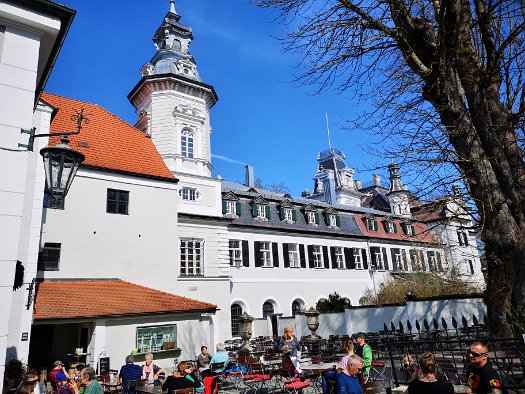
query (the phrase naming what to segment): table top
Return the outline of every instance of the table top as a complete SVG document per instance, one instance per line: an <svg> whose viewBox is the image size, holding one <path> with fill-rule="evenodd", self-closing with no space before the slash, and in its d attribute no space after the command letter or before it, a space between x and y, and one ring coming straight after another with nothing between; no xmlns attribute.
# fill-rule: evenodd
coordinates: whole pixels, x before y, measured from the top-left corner
<svg viewBox="0 0 525 394"><path fill-rule="evenodd" d="M282 363L282 360L276 359L272 360L265 360L261 363L266 366L273 365L277 365Z"/></svg>
<svg viewBox="0 0 525 394"><path fill-rule="evenodd" d="M152 394L158 394L162 393L162 386L155 386L151 384L146 384L148 385L143 385L137 386L135 387L135 391L143 393Z"/></svg>
<svg viewBox="0 0 525 394"><path fill-rule="evenodd" d="M315 371L328 370L336 368L336 363L330 362L331 363L326 363L320 362L322 363L311 364L313 363L300 363L301 370L302 369Z"/></svg>

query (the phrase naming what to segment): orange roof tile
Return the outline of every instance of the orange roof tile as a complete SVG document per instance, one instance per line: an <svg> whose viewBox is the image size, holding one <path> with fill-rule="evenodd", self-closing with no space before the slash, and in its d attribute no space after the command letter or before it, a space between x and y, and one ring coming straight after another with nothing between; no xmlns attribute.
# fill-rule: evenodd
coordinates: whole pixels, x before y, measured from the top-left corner
<svg viewBox="0 0 525 394"><path fill-rule="evenodd" d="M43 282L38 285L33 314L35 320L109 316L134 315L190 311L216 310L217 306L212 304L191 299L127 282L119 280L104 280L102 281L69 281Z"/></svg>
<svg viewBox="0 0 525 394"><path fill-rule="evenodd" d="M76 122L70 118L84 106L84 113L89 119L89 123L84 123L80 134L69 137L71 141L70 146L84 154L86 158L81 166L120 172L133 175L157 178L169 181L177 181L174 176L164 163L150 138L146 137L142 132L98 105L50 94L44 93L40 98L58 110L51 124L51 132L77 131ZM49 137L49 145L56 145L60 143L60 137Z"/></svg>
<svg viewBox="0 0 525 394"><path fill-rule="evenodd" d="M376 231L369 230L366 221L367 215L354 213L354 215L359 226L364 235L368 237L386 239L407 241L429 243L433 242L433 238L428 227L424 223L413 221L410 223L414 226L415 232L415 236L405 235L401 227L403 220L397 218L392 221L397 225L397 233L387 233L383 224L385 217L374 216L378 222L378 230Z"/></svg>

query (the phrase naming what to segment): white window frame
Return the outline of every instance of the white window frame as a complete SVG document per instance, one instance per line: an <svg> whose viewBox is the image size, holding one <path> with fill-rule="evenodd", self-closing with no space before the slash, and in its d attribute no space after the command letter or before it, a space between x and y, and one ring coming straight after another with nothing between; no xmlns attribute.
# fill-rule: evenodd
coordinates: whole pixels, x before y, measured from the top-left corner
<svg viewBox="0 0 525 394"><path fill-rule="evenodd" d="M293 221L292 210L291 208L284 208L284 220L289 221Z"/></svg>
<svg viewBox="0 0 525 394"><path fill-rule="evenodd" d="M262 218L266 218L266 206L264 205L257 205L257 217Z"/></svg>
<svg viewBox="0 0 525 394"><path fill-rule="evenodd" d="M236 201L226 200L226 214L232 215L236 215L237 214L236 209Z"/></svg>
<svg viewBox="0 0 525 394"><path fill-rule="evenodd" d="M315 212L313 211L309 211L308 210L307 215L308 224L315 224Z"/></svg>
<svg viewBox="0 0 525 394"><path fill-rule="evenodd" d="M194 132L191 130L187 129L183 129L181 132L181 154L183 157L190 158L194 158Z"/></svg>
<svg viewBox="0 0 525 394"><path fill-rule="evenodd" d="M314 263L314 268L324 268L323 254L322 247L323 246L317 245L313 245L312 248L312 252Z"/></svg>
<svg viewBox="0 0 525 394"><path fill-rule="evenodd" d="M346 269L344 253L343 247L337 246L333 247L335 248L334 254L336 259L336 264L338 269Z"/></svg>
<svg viewBox="0 0 525 394"><path fill-rule="evenodd" d="M267 267L265 268L273 267L272 254L272 247L271 242L270 242L262 241L264 242L260 242L260 246L261 262L261 267Z"/></svg>
<svg viewBox="0 0 525 394"><path fill-rule="evenodd" d="M410 224L406 224L405 227L406 227L406 231L407 235L414 236L415 234L415 229L414 225Z"/></svg>
<svg viewBox="0 0 525 394"><path fill-rule="evenodd" d="M197 189L186 187L182 187L179 191L179 195L182 200L185 201L197 201L200 197L200 193Z"/></svg>
<svg viewBox="0 0 525 394"><path fill-rule="evenodd" d="M429 251L431 252L426 254L429 258L428 264L429 266L429 270L430 272L437 271L438 267L437 266L437 261L436 252L434 251Z"/></svg>
<svg viewBox="0 0 525 394"><path fill-rule="evenodd" d="M461 229L457 231L458 237L459 246L469 246L468 237L468 235L466 231Z"/></svg>
<svg viewBox="0 0 525 394"><path fill-rule="evenodd" d="M367 218L367 229L370 231L376 231L375 227L377 222L377 219Z"/></svg>
<svg viewBox="0 0 525 394"><path fill-rule="evenodd" d="M362 257L360 251L361 253L360 249L356 248L353 248L353 252L355 267L357 269L363 269Z"/></svg>
<svg viewBox="0 0 525 394"><path fill-rule="evenodd" d="M383 257L381 248L378 248L378 250L374 251L374 254L376 258L376 270L385 270L383 259Z"/></svg>
<svg viewBox="0 0 525 394"><path fill-rule="evenodd" d="M394 233L395 231L394 223L390 221L387 221L386 224L386 228L388 233Z"/></svg>
<svg viewBox="0 0 525 394"><path fill-rule="evenodd" d="M288 254L290 266L292 268L300 268L299 244L288 244Z"/></svg>
<svg viewBox="0 0 525 394"><path fill-rule="evenodd" d="M180 238L180 276L204 276L204 247L205 241L201 239ZM190 268L190 262L192 263Z"/></svg>
<svg viewBox="0 0 525 394"><path fill-rule="evenodd" d="M334 227L338 226L337 225L337 218L335 214L329 214L329 226Z"/></svg>
<svg viewBox="0 0 525 394"><path fill-rule="evenodd" d="M230 265L239 268L243 266L242 245L242 241L240 240L229 240L229 255Z"/></svg>
<svg viewBox="0 0 525 394"><path fill-rule="evenodd" d="M398 253L394 254L394 262L393 262L395 265L397 270L403 270L404 268L401 256L401 251Z"/></svg>
<svg viewBox="0 0 525 394"><path fill-rule="evenodd" d="M419 251L414 249L417 252L415 253L409 253L410 257L410 260L412 268L415 266L421 267L420 260Z"/></svg>

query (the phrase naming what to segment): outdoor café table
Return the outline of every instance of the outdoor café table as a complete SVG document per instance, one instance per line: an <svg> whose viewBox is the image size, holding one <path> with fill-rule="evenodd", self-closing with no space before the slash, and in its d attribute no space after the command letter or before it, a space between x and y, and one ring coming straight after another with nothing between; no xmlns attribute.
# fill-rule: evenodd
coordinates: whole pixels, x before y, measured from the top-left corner
<svg viewBox="0 0 525 394"><path fill-rule="evenodd" d="M301 369L309 371L322 372L330 370L336 368L336 363L331 362L327 363L322 362L320 363L304 363L300 362L300 365Z"/></svg>
<svg viewBox="0 0 525 394"><path fill-rule="evenodd" d="M103 388L104 392L116 393L121 392L122 388L121 382L120 384L116 378L114 379L116 380L112 381L106 379L98 381Z"/></svg>
<svg viewBox="0 0 525 394"><path fill-rule="evenodd" d="M149 394L161 394L162 392L162 386L158 385L159 386L155 386L151 384L147 384L145 385L141 385L136 387L135 390L137 392Z"/></svg>

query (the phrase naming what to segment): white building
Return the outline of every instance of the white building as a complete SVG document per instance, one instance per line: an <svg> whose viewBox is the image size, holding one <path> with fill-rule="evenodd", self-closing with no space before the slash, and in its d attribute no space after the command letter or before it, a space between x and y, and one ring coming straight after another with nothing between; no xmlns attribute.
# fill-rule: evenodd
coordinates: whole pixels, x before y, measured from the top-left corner
<svg viewBox="0 0 525 394"><path fill-rule="evenodd" d="M451 249L458 246L448 237L435 238L427 219L413 214L408 189L401 183L398 166L390 166L390 188L381 187L379 178L373 187L365 188L353 179L354 171L346 166L344 154L334 149L320 153L313 191L298 198L255 188L253 170L248 166L245 185L211 178L210 113L218 98L213 87L203 82L188 48L193 36L190 28L182 24L173 4L154 35L155 55L142 69L142 77L128 97L138 112L136 129L96 106L50 95L43 97L50 105L59 109L51 127L66 128L67 109L83 105L96 114L80 135L73 139L74 147L86 154L86 161L79 171L63 209L47 209L42 234L42 278L72 283L72 279L88 279L106 283L108 278L116 278L155 290L187 297L218 306L215 314L204 309L193 310L194 335L180 357L194 357L201 342L209 346L238 334L238 317L244 310L256 318L254 336L281 332L283 323L297 312L312 305L336 291L356 306L367 287L373 289L394 271L408 272L418 270L440 273L449 269L456 255ZM81 316L76 316L77 342L69 340L69 348L89 347L93 363L103 346L113 346L107 338L115 333L102 316L89 317L88 332L82 333ZM140 348L139 329L152 325L150 318L142 322L134 315L126 328L126 320L112 323L122 328L126 346L112 349L112 357L121 355L133 343ZM475 274L481 277L477 250L471 249ZM35 311L36 324L46 320ZM57 315L50 318L58 326ZM125 212L118 211L125 202Z"/></svg>
<svg viewBox="0 0 525 394"><path fill-rule="evenodd" d="M0 324L0 376L3 376L5 361L14 358L27 362L32 308L31 289L36 270L41 221L44 180L41 158L38 152L46 143L37 138L31 152L18 144L27 145L29 136L21 133L21 129L36 128L36 133L45 133L49 128L51 110L38 102L75 13L73 10L46 0L0 0L0 119L0 165L4 169L0 174L0 199L2 203L0 214L0 296L2 300L0 311L2 318ZM4 386L1 380L0 389Z"/></svg>

